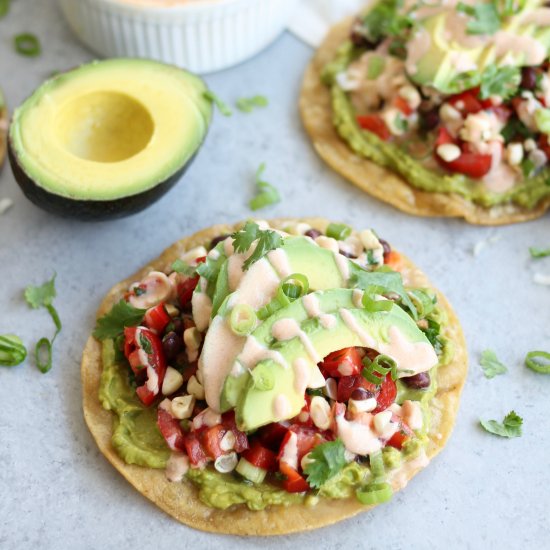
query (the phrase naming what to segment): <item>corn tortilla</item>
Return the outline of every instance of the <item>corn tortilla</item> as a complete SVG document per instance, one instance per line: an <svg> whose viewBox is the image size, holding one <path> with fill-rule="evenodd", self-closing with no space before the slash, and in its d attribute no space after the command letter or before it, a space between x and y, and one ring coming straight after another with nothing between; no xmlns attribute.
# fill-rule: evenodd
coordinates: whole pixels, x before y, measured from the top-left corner
<svg viewBox="0 0 550 550"><path fill-rule="evenodd" d="M101 343L90 336L83 353L81 370L83 389L83 406L85 420L100 450L116 469L141 493L175 519L194 528L210 532L240 535L276 535L308 530L332 524L373 508L361 504L354 498L339 500L320 499L316 506L310 507L301 504L285 507L281 506L269 507L262 511L252 511L242 505L226 510L219 510L208 507L199 500L197 490L187 479L180 483L168 482L163 471L125 464L111 445L113 414L102 407L98 398L101 370ZM427 456L431 459L443 448L452 430L458 409L460 394L467 374L467 356L464 338L459 322L450 305L443 295L438 292L438 300L449 316L444 335L454 342L455 353L452 362L438 369L438 390L430 405L432 414L432 424L426 449ZM113 287L103 301L97 313L98 318L108 312L114 304L121 299L131 283L142 278L152 270L168 271L174 260L180 257L183 252L201 244L207 246L214 237L235 231L243 224L233 226L217 225L203 230L172 245L158 258L130 277ZM430 286L426 276L404 257L406 268L404 275L407 284L422 287ZM417 466L406 472L402 479L394 481L394 490L398 490L423 467ZM304 218L303 221L324 232L329 222L318 218ZM281 228L290 220L270 220L271 227Z"/></svg>
<svg viewBox="0 0 550 550"><path fill-rule="evenodd" d="M482 207L457 194L422 191L407 183L403 178L355 153L339 135L334 127L330 91L321 81L321 73L324 66L333 59L339 46L347 39L352 19L348 18L332 28L315 54L304 75L299 102L300 111L303 123L316 151L329 166L359 188L371 195L407 213L419 216L438 217L463 217L468 223L484 225L500 225L527 221L542 216L550 206L550 197L543 199L532 209L523 208L514 204L497 205L489 208Z"/></svg>

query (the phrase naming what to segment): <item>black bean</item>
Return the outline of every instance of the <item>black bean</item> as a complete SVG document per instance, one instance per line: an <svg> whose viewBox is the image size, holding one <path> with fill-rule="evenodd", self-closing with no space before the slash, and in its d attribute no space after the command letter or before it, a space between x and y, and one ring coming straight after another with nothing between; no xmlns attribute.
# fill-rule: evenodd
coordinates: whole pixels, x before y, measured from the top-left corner
<svg viewBox="0 0 550 550"><path fill-rule="evenodd" d="M311 229L306 232L305 231L305 236L307 236L313 239L315 239L323 234L318 230L316 229Z"/></svg>
<svg viewBox="0 0 550 550"><path fill-rule="evenodd" d="M428 372L424 372L411 376L402 378L402 381L409 387L413 389L423 389L427 388L430 384L430 376Z"/></svg>
<svg viewBox="0 0 550 550"><path fill-rule="evenodd" d="M177 317L172 319L173 329L174 332L181 335L183 332L184 328L184 324L181 318Z"/></svg>
<svg viewBox="0 0 550 550"><path fill-rule="evenodd" d="M392 250L390 245L387 241L383 239L379 239L379 241L383 248L384 259L391 253L391 249Z"/></svg>
<svg viewBox="0 0 550 550"><path fill-rule="evenodd" d="M345 250L340 249L339 252L342 255L348 258L352 259L356 259L357 257L357 256Z"/></svg>
<svg viewBox="0 0 550 550"><path fill-rule="evenodd" d="M353 44L357 47L361 47L369 49L374 49L378 44L369 39L366 34L366 30L361 18L356 18L352 26L350 34L350 39Z"/></svg>
<svg viewBox="0 0 550 550"><path fill-rule="evenodd" d="M212 240L210 244L210 249L212 249L218 244L223 241L228 237L231 235L227 234L223 234L218 236L213 239Z"/></svg>
<svg viewBox="0 0 550 550"><path fill-rule="evenodd" d="M183 348L183 341L181 336L176 333L177 332L172 331L165 335L162 341L163 348L165 356L168 361L174 360Z"/></svg>
<svg viewBox="0 0 550 550"><path fill-rule="evenodd" d="M350 398L356 401L360 401L368 399L374 397L375 395L374 393L361 387L354 389L351 394Z"/></svg>
<svg viewBox="0 0 550 550"><path fill-rule="evenodd" d="M521 73L521 88L527 90L534 90L536 86L537 80L537 74L536 70L532 67L523 67Z"/></svg>
<svg viewBox="0 0 550 550"><path fill-rule="evenodd" d="M439 125L440 121L438 110L435 108L428 111L421 113L419 122L421 130L425 132L430 131L434 129Z"/></svg>

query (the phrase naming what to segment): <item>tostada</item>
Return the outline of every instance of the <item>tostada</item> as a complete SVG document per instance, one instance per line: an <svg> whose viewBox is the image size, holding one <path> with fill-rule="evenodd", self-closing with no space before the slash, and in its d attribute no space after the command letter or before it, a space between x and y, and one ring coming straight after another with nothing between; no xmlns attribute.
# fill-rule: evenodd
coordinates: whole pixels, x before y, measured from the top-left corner
<svg viewBox="0 0 550 550"><path fill-rule="evenodd" d="M426 216L461 216L471 223L498 224L518 222L541 216L550 205L550 67L548 56L550 45L550 8L543 2L532 0L503 2L495 0L456 2L415 2L407 0L388 0L374 3L360 17L337 24L329 33L306 72L301 93L300 108L304 124L319 155L338 172L368 193L409 213Z"/></svg>
<svg viewBox="0 0 550 550"><path fill-rule="evenodd" d="M369 229L358 232L347 226L316 218L213 226L176 243L138 273L112 288L100 307L96 327L84 350L82 364L83 404L86 421L103 455L144 495L181 522L206 531L252 535L284 534L328 525L389 500L442 449L452 430L467 369L466 349L461 327L448 302L412 263Z"/></svg>

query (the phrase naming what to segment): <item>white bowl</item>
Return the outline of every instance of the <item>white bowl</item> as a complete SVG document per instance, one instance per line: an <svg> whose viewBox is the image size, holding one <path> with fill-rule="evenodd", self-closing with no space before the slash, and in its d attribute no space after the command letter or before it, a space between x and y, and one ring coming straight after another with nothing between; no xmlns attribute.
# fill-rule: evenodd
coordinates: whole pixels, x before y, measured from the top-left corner
<svg viewBox="0 0 550 550"><path fill-rule="evenodd" d="M180 66L197 73L206 73L223 69L252 57L276 38L284 29L295 3L293 0L59 0L60 6L73 30L83 43L102 56L109 57L142 57L155 59Z"/></svg>

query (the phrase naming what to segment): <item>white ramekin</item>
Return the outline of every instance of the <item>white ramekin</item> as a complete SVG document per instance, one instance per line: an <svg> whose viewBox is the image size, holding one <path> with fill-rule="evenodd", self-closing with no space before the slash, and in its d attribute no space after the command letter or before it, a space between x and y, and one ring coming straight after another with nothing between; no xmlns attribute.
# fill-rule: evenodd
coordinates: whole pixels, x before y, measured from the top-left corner
<svg viewBox="0 0 550 550"><path fill-rule="evenodd" d="M173 3L169 0L160 0L156 3L151 0L59 0L60 6L72 28L81 41L101 56L110 57L144 57L175 64L197 73L207 73L232 66L256 54L276 38L286 26L296 0L190 0Z"/></svg>

